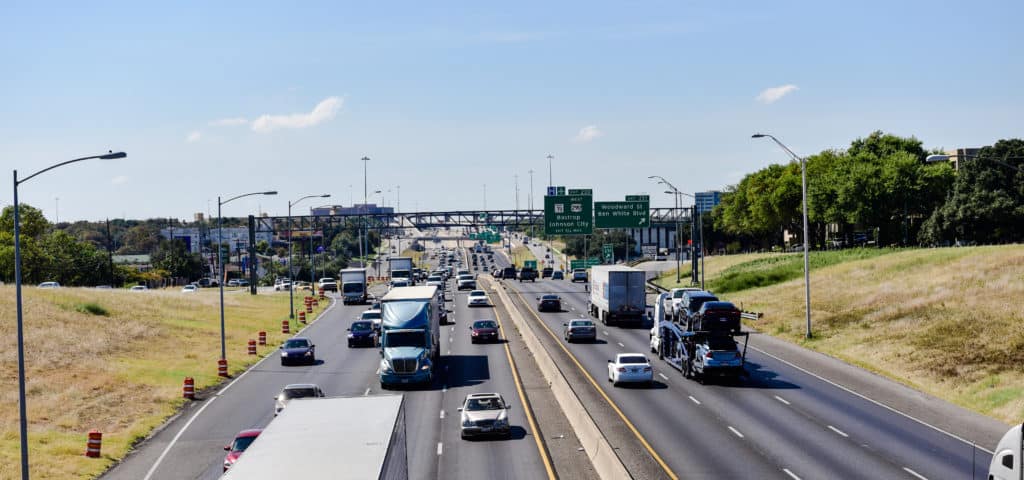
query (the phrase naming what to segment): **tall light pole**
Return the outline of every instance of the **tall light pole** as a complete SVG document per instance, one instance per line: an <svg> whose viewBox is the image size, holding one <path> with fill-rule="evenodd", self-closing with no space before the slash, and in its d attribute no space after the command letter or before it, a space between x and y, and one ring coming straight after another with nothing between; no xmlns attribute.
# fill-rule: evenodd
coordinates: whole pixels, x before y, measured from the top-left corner
<svg viewBox="0 0 1024 480"><path fill-rule="evenodd" d="M288 238L289 242L289 257L288 266L290 307L289 318L294 320L294 302L293 297L294 285L293 260L293 231L291 223L291 208L303 200L311 198L329 198L331 194L321 194L319 195L310 195L302 197L294 201L289 201L288 206L288 228L289 234ZM312 235L311 242L312 244Z"/></svg>
<svg viewBox="0 0 1024 480"><path fill-rule="evenodd" d="M514 179L515 185L514 183L515 191L515 210L518 211L519 207L519 193L518 178L518 174L514 174Z"/></svg>
<svg viewBox="0 0 1024 480"><path fill-rule="evenodd" d="M23 179L19 180L17 170L13 170L13 209L15 252L15 270L17 325L18 373L19 397L19 431L22 480L29 480L28 444L27 433L26 387L25 368L23 324L23 318L20 243L20 211L18 196L18 186L38 175L53 169L69 164L92 159L100 159L105 160L125 158L127 153L108 151L107 154L83 157L56 164L34 173Z"/></svg>
<svg viewBox="0 0 1024 480"><path fill-rule="evenodd" d="M360 159L364 164L364 197L362 223L360 230L364 241L359 244L362 246L360 253L362 260L362 268L366 268L366 258L368 255L368 246L367 242L368 232L364 232L367 223L366 218L368 198L367 187L367 165L371 158L365 156Z"/></svg>
<svg viewBox="0 0 1024 480"><path fill-rule="evenodd" d="M400 185L396 185L396 199L395 214L400 213Z"/></svg>
<svg viewBox="0 0 1024 480"><path fill-rule="evenodd" d="M681 237L680 212L679 208L681 203L680 196L683 193L675 187L663 177L658 175L654 175L647 177L650 179L658 179L660 184L664 184L671 190L665 193L674 193L675 202L676 230L676 243L677 271L676 284L679 284L681 280L681 247L680 243Z"/></svg>
<svg viewBox="0 0 1024 480"><path fill-rule="evenodd" d="M530 189L528 198L529 208L532 217L534 207L533 200L534 196L533 183L533 176L534 170L530 169L528 172L530 176ZM531 235L534 233L533 228L534 223L531 221L530 225L531 227Z"/></svg>
<svg viewBox="0 0 1024 480"><path fill-rule="evenodd" d="M807 194L806 162L803 158L798 156L776 138L769 134L756 133L751 138L770 138L781 148L795 160L799 162L801 167L802 187L803 240L805 295L806 329L805 338L812 338L811 321L810 288L809 275L809 236Z"/></svg>
<svg viewBox="0 0 1024 480"><path fill-rule="evenodd" d="M224 260L221 252L223 243L222 224L222 217L221 213L223 205L240 198L256 195L276 195L277 191L267 191L263 192L255 192L239 195L222 201L220 196L218 196L218 238L217 253L219 269L218 272L219 299L220 307L220 326L221 354L220 361L226 365L225 326L224 301L224 285L226 277L224 270Z"/></svg>
<svg viewBox="0 0 1024 480"><path fill-rule="evenodd" d="M553 181L552 170L552 161L554 157L553 155L549 154L546 157L548 161L549 165L549 186L553 186L554 185Z"/></svg>

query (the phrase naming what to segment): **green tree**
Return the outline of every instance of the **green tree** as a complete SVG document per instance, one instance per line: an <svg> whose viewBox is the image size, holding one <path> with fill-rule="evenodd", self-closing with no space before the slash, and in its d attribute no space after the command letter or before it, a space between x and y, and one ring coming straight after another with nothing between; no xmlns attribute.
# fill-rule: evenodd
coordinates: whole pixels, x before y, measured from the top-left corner
<svg viewBox="0 0 1024 480"><path fill-rule="evenodd" d="M24 203L19 204L20 232L22 239L27 238L39 238L50 230L52 226L46 219L41 210ZM6 206L0 219L0 231L9 232L13 235L13 227L14 223L13 219L14 213L13 206Z"/></svg>
<svg viewBox="0 0 1024 480"><path fill-rule="evenodd" d="M203 276L204 268L202 257L198 254L194 254L186 250L185 244L180 240L162 240L151 257L151 264L156 268L166 271L172 276L185 278L192 280Z"/></svg>

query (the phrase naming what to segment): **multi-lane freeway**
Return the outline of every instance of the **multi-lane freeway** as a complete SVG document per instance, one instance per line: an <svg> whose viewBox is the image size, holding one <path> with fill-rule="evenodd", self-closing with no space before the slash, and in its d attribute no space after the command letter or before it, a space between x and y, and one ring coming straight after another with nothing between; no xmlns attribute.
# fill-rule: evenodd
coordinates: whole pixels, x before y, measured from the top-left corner
<svg viewBox="0 0 1024 480"><path fill-rule="evenodd" d="M837 385L758 349L759 338L754 334L747 356L749 376L737 381L702 385L686 378L650 353L648 329L600 326L597 342L567 344L560 335L566 321L587 316L589 294L585 285L540 278L535 282L502 281L513 303L499 307L514 309L533 329L567 378L580 378L572 387L604 433L635 477L692 478L984 478L989 453L882 404ZM405 389L409 473L412 478L550 478L557 469L524 402L524 392L506 343L472 345L467 328L473 319L506 319L494 307L468 308L465 292L455 292L453 283L448 286L452 325L443 326L441 372L429 387ZM211 479L220 476L224 445L241 429L266 426L273 418L273 398L286 383L316 383L330 396L356 396L383 393L378 380L379 352L374 348L347 348L345 330L366 306L346 306L338 302L300 333L317 343L317 365L283 368L273 354L207 397L192 404L103 477L113 479ZM458 408L466 393L498 391L513 405L511 413L512 440L466 441L459 438ZM643 388L618 388L605 381L607 361L622 352L643 352L651 358L655 371L655 385ZM560 294L563 304L562 312L536 312L534 298L547 293ZM508 266L508 258L499 252L494 267ZM540 260L548 253L544 247L530 246ZM461 249L458 256L468 260L467 250Z"/></svg>
<svg viewBox="0 0 1024 480"><path fill-rule="evenodd" d="M527 420L504 344L471 344L467 327L473 319L495 319L493 308L470 308L466 306L466 292L450 291L450 319L455 322L442 328L442 348L441 373L429 387L405 389L409 474L414 479L456 478L548 478L548 466L534 438L534 429ZM109 479L216 479L222 474L223 448L241 429L264 427L274 418L273 399L285 385L293 383L316 383L330 396L356 396L382 393L378 378L380 356L376 348L347 348L346 329L366 306L336 304L299 334L312 339L316 346L318 362L312 366L280 366L277 355L271 355L210 396L194 404L103 477ZM509 415L513 430L511 440L464 441L460 439L458 408L466 394L475 392L500 392L512 406ZM384 294L382 285L375 293Z"/></svg>

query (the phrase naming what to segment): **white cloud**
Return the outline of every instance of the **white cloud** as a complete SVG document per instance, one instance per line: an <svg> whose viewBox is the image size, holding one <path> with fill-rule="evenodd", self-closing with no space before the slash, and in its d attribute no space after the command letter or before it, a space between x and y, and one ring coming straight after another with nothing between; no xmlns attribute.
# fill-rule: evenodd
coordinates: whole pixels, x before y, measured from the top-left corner
<svg viewBox="0 0 1024 480"><path fill-rule="evenodd" d="M187 143L193 143L198 142L201 138L201 133L198 131L192 131L187 135L186 140Z"/></svg>
<svg viewBox="0 0 1024 480"><path fill-rule="evenodd" d="M791 92L798 90L798 86L791 84L768 88L762 91L756 98L757 101L766 104L774 103Z"/></svg>
<svg viewBox="0 0 1024 480"><path fill-rule="evenodd" d="M111 184L116 185L120 185L128 183L129 177L123 175L119 175L111 179Z"/></svg>
<svg viewBox="0 0 1024 480"><path fill-rule="evenodd" d="M594 125L582 127L576 136L571 139L575 143L588 143L599 137L603 136L605 134Z"/></svg>
<svg viewBox="0 0 1024 480"><path fill-rule="evenodd" d="M281 115L273 115L265 114L253 121L251 126L252 130L261 133L267 133L280 128L305 128L320 124L333 118L342 105L343 101L340 97L330 97L318 103L310 113L304 113Z"/></svg>
<svg viewBox="0 0 1024 480"><path fill-rule="evenodd" d="M214 127L239 126L248 124L249 120L243 117L236 117L234 118L225 118L211 121L207 125Z"/></svg>

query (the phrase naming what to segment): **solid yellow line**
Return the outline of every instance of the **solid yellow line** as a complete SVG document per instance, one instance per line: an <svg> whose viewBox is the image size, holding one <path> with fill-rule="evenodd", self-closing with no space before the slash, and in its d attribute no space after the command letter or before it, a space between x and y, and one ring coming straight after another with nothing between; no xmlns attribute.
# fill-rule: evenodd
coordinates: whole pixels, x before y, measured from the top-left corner
<svg viewBox="0 0 1024 480"><path fill-rule="evenodd" d="M636 437L662 468L667 475L674 480L678 480L678 477L658 454L644 437L632 423L628 419L622 411L610 398L606 393L586 370L577 359L560 340L559 338L532 309L525 309L530 312L542 327L555 339L555 343L558 344L594 387L602 396L619 416ZM514 293L519 296L521 301L525 301L522 293L517 290Z"/></svg>
<svg viewBox="0 0 1024 480"><path fill-rule="evenodd" d="M539 452L544 464L549 480L555 480L556 478L551 460L544 446L540 437L540 431L532 415L514 362L510 350L509 344L506 339L504 344L506 353L518 394L528 421L534 434L533 436ZM496 319L500 330L504 332L504 328L498 313L499 308L494 309Z"/></svg>

